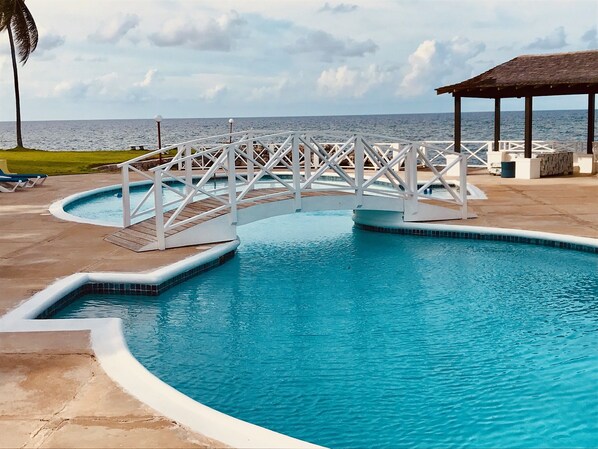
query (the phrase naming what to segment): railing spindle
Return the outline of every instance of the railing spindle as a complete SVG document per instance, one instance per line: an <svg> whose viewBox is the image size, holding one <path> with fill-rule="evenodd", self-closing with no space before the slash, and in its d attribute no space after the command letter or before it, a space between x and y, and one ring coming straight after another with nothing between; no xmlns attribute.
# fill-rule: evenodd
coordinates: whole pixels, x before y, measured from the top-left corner
<svg viewBox="0 0 598 449"><path fill-rule="evenodd" d="M154 177L154 192L155 214L155 220L158 249L163 250L165 249L165 240L164 217L163 203L162 190L162 170L158 168L155 172Z"/></svg>
<svg viewBox="0 0 598 449"><path fill-rule="evenodd" d="M128 164L124 164L121 169L122 173L122 194L123 216L123 227L129 227L131 224L130 194L129 177L129 168Z"/></svg>

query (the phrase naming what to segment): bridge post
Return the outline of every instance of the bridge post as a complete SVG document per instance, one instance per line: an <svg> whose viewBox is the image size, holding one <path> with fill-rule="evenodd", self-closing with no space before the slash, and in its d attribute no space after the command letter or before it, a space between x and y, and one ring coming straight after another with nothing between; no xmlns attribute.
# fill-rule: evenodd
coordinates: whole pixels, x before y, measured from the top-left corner
<svg viewBox="0 0 598 449"><path fill-rule="evenodd" d="M236 181L235 158L235 147L233 144L229 144L227 149L228 169L228 192L229 200L231 211L231 224L236 226L237 220L237 212Z"/></svg>
<svg viewBox="0 0 598 449"><path fill-rule="evenodd" d="M158 248L160 250L165 250L165 241L164 218L163 202L162 191L162 171L159 167L154 174L154 192L155 214L156 233Z"/></svg>
<svg viewBox="0 0 598 449"><path fill-rule="evenodd" d="M294 205L296 211L300 211L302 207L301 200L301 169L300 165L299 142L299 137L297 133L293 133L292 142L292 169L293 177L294 199Z"/></svg>
<svg viewBox="0 0 598 449"><path fill-rule="evenodd" d="M467 156L464 154L460 154L460 189L461 209L462 219L468 219L467 200Z"/></svg>
<svg viewBox="0 0 598 449"><path fill-rule="evenodd" d="M363 138L361 134L357 134L355 137L354 148L355 170L355 179L356 187L355 191L356 197L356 208L361 208L363 201L363 195L364 173L364 145Z"/></svg>
<svg viewBox="0 0 598 449"><path fill-rule="evenodd" d="M254 154L254 141L250 133L247 137L246 151L247 157L247 168L246 166L247 174L247 182L250 183L253 179L255 175L255 168L253 160L255 159Z"/></svg>
<svg viewBox="0 0 598 449"><path fill-rule="evenodd" d="M191 186L193 182L192 169L192 161L190 157L191 155L191 148L188 144L184 149L185 165L184 164L185 174L185 181L186 185L185 188L185 192L187 195L193 190Z"/></svg>
<svg viewBox="0 0 598 449"><path fill-rule="evenodd" d="M418 205L417 161L417 153L418 149L421 145L421 143L414 142L409 145L410 147L406 154L405 163L405 171L406 183L409 190L407 193L407 198L405 202L404 220L408 215L417 213Z"/></svg>
<svg viewBox="0 0 598 449"><path fill-rule="evenodd" d="M309 179L311 177L312 161L312 156L311 145L304 145L304 173L305 179ZM305 135L305 139L308 143L310 140L309 136Z"/></svg>
<svg viewBox="0 0 598 449"><path fill-rule="evenodd" d="M122 193L123 215L123 227L129 227L131 224L130 196L129 177L129 170L128 163L122 166Z"/></svg>

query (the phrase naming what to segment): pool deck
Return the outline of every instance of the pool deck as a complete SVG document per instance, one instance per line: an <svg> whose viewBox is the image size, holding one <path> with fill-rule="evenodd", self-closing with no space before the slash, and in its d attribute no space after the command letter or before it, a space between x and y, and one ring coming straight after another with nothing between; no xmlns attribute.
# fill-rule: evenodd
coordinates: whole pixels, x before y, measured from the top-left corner
<svg viewBox="0 0 598 449"><path fill-rule="evenodd" d="M224 447L220 443L193 432L163 416L127 394L106 375L95 359L87 332L46 332L21 334L9 333L0 334L0 447ZM66 222L53 217L47 210L51 203L74 193L120 182L119 174L102 174L51 177L43 186L0 196L0 316L18 305L56 280L76 272L109 271L146 272L209 249L209 245L141 253L136 253L104 241L104 237L113 232L113 228ZM598 176L557 177L534 180L503 179L478 172L470 174L468 181L484 191L489 199L469 201L470 207L479 217L473 220L444 222L454 224L521 229L598 238Z"/></svg>

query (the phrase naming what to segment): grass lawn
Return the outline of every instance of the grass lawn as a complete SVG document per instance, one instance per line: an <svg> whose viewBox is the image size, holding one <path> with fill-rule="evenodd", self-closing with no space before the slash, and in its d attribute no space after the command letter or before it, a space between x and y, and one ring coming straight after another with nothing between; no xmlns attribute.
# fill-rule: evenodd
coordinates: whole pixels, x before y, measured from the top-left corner
<svg viewBox="0 0 598 449"><path fill-rule="evenodd" d="M14 173L44 173L48 175L59 175L89 173L94 172L93 168L103 165L118 163L149 153L145 151L136 150L114 151L45 151L22 148L16 148L8 150L0 150L0 159L6 159L9 170Z"/></svg>

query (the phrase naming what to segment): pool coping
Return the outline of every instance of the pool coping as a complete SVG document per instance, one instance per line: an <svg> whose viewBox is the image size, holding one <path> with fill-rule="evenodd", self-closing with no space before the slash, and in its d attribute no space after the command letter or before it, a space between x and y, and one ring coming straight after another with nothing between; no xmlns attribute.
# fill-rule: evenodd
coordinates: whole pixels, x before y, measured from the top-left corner
<svg viewBox="0 0 598 449"><path fill-rule="evenodd" d="M128 393L165 416L176 421L192 430L231 446L247 448L314 448L321 447L238 419L210 408L188 397L164 382L147 370L129 351L123 331L122 322L119 318L87 319L35 319L41 314L66 296L88 284L141 284L158 286L194 269L208 265L235 251L241 242L237 239L217 246L200 254L192 256L148 273L76 273L55 282L0 318L0 332L90 331L92 348L100 365L110 377ZM542 244L549 241L551 246L598 253L598 239L537 231L475 226L420 223L404 223L399 226L364 226L376 231L403 233L439 237L474 238L469 236L504 237L495 239L522 243Z"/></svg>
<svg viewBox="0 0 598 449"><path fill-rule="evenodd" d="M100 226L116 228L122 227L121 225L117 225L112 223L104 222L100 220L94 220L85 218L70 214L65 211L64 207L71 203L86 197L116 189L120 186L122 187L122 184L115 184L107 186L101 187L94 189L75 193L52 203L48 209L51 214L57 218L67 221L85 224L90 224ZM131 187L140 186L153 183L149 180L142 180L129 183Z"/></svg>
<svg viewBox="0 0 598 449"><path fill-rule="evenodd" d="M68 221L85 224L89 224L106 227L117 228L122 228L122 225L80 217L69 213L65 211L65 206L73 202L77 201L86 197L95 195L117 189L122 188L122 184L114 184L90 190L75 193L52 203L48 209L51 214L57 218ZM471 183L467 183L468 200L486 200L487 197L483 190ZM152 180L142 180L129 183L130 187L134 187L153 184ZM459 185L459 180L451 180L457 185ZM439 181L433 185L441 185ZM150 219L152 216L148 216Z"/></svg>
<svg viewBox="0 0 598 449"><path fill-rule="evenodd" d="M90 331L91 337L91 346L100 365L110 377L127 392L165 416L199 433L234 447L253 448L316 448L320 447L235 418L210 408L190 398L164 382L146 369L129 351L123 331L122 320L118 318L86 319L38 319L37 317L59 301L88 284L139 284L158 286L168 282L178 276L203 267L211 268L214 261L227 260L229 255L234 252L241 242L237 240L220 244L206 251L148 273L113 273L109 272L87 273L77 273L58 280L0 318L0 332Z"/></svg>

